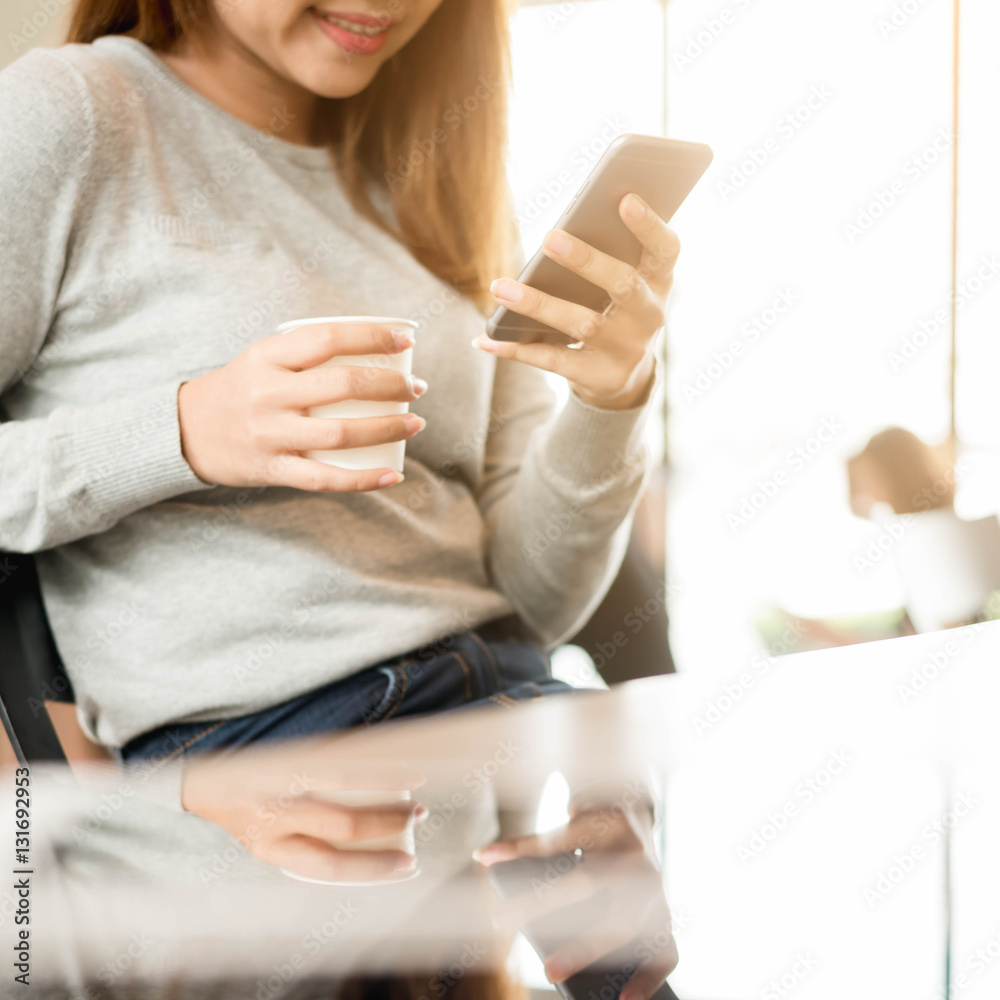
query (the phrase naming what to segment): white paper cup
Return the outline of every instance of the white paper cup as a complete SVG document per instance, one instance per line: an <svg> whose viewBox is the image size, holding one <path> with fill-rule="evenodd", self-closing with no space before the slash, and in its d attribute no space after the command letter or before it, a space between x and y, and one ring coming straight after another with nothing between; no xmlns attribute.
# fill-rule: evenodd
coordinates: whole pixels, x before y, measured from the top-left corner
<svg viewBox="0 0 1000 1000"><path fill-rule="evenodd" d="M402 473L405 455L405 440L362 447L336 450L313 450L302 453L308 458L351 470L369 470L387 467ZM362 400L347 400L340 402L313 407L308 410L310 416L344 418L377 417L408 413L409 404L405 402ZM278 335L305 327L334 324L347 327L375 325L395 330L409 329L415 333L419 325L415 322L404 318L369 316L348 316L293 320L280 325L277 330ZM390 369L408 376L412 374L412 348L397 354L389 355L354 355L336 356L316 367L354 366Z"/></svg>
<svg viewBox="0 0 1000 1000"><path fill-rule="evenodd" d="M312 792L311 797L336 804L354 808L391 804L411 801L412 797L410 790L337 790ZM401 851L415 856L414 820L400 833L392 836L373 838L361 841L336 842L330 845L342 851ZM396 883L410 879L419 874L419 867L414 867L380 879L368 881L333 881L310 878L282 869L285 874L297 880L317 884L343 886L370 886Z"/></svg>

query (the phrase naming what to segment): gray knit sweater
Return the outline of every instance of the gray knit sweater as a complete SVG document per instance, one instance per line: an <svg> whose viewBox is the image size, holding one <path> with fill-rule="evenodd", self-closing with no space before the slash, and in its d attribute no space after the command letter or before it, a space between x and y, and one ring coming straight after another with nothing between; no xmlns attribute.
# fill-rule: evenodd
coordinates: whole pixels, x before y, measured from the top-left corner
<svg viewBox="0 0 1000 1000"><path fill-rule="evenodd" d="M186 88L141 42L116 36L88 45L33 51L0 73L0 389L5 423L0 424L0 550L37 552L45 602L88 732L112 747L165 723L237 716L262 709L437 638L515 611L550 645L571 633L599 600L620 560L629 514L643 479L642 411L612 412L591 408L572 396L559 412L543 375L532 368L493 359L469 346L484 324L475 308L415 261L405 248L352 211L321 149L296 146L280 138L289 112L275 107L271 131L258 132ZM285 488L235 489L206 484L193 474L180 451L176 398L179 383L220 367L289 318L344 314L399 315L420 321L413 369L431 385L413 409L427 420L426 430L408 444L404 483L382 492L347 495L313 494Z"/></svg>

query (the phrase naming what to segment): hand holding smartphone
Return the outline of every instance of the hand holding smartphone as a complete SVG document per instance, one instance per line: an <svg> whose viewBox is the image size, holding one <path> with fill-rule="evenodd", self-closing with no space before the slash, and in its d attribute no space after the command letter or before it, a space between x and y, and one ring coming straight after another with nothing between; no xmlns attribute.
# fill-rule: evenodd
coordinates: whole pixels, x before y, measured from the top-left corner
<svg viewBox="0 0 1000 1000"><path fill-rule="evenodd" d="M627 982L635 973L644 953L642 940L634 940L620 947L563 981L554 985L563 1000L609 1000L619 997ZM604 889L597 892L590 898L531 921L520 928L528 942L543 960L569 939L591 933L610 908L610 890ZM584 864L582 854L568 853L546 858L525 857L494 864L488 869L488 879L502 901L506 901L521 896L530 897L551 880L551 871L566 872ZM650 1000L678 1000L668 983L663 981Z"/></svg>
<svg viewBox="0 0 1000 1000"><path fill-rule="evenodd" d="M631 267L639 266L644 247L619 216L619 206L627 194L637 194L664 222L669 221L713 160L712 150L706 145L634 134L621 135L604 154L555 227ZM608 292L551 259L541 248L518 276L520 282L549 295L603 313L612 299ZM534 318L501 306L488 321L487 333L493 340L564 345L573 343L573 338Z"/></svg>

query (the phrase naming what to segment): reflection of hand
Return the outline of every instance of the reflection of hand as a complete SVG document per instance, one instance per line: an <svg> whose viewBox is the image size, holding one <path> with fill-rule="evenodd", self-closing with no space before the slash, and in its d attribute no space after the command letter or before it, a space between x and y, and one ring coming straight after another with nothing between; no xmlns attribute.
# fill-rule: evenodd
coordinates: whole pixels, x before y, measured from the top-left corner
<svg viewBox="0 0 1000 1000"><path fill-rule="evenodd" d="M639 967L620 995L620 1000L649 1000L677 964L677 949L671 930L671 917L662 888L662 878L649 844L650 816L644 802L631 807L571 809L571 823L551 832L499 842L479 851L476 858L485 865L526 857L545 858L581 850L585 861L562 874L557 871L533 892L514 897L502 906L496 919L503 927L520 928L563 908L578 906L601 892L611 900L602 914L580 935L545 956L545 971L551 982L561 982L619 948L637 943L628 963Z"/></svg>
<svg viewBox="0 0 1000 1000"><path fill-rule="evenodd" d="M223 827L257 858L303 876L331 882L362 882L379 880L414 867L415 856L399 850L344 850L333 845L401 835L410 824L427 816L427 809L414 800L375 806L351 807L324 801L310 793L354 789L413 789L423 781L411 775L325 775L319 784L290 768L267 777L253 774L239 757L203 757L184 765L182 793L183 808Z"/></svg>

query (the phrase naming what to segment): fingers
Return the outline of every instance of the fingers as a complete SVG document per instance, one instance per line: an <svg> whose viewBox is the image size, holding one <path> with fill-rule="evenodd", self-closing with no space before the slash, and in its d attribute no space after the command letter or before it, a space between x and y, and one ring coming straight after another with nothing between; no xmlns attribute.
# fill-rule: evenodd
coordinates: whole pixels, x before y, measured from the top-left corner
<svg viewBox="0 0 1000 1000"><path fill-rule="evenodd" d="M631 997L635 1000L649 1000L679 963L676 943L671 933L647 934L641 938L633 953L622 962L622 950L631 942L637 941L635 928L618 926L603 933L593 933L578 936L555 950L545 958L545 971L551 982L562 982L583 970L596 964L600 967L607 966L609 972L613 970L610 963L630 965L636 970L628 985L628 992L623 991L619 998Z"/></svg>
<svg viewBox="0 0 1000 1000"><path fill-rule="evenodd" d="M493 340L484 333L472 341L472 346L496 357L520 362L564 377L575 382L582 367L579 350L545 343L523 344L514 342Z"/></svg>
<svg viewBox="0 0 1000 1000"><path fill-rule="evenodd" d="M492 282L491 291L497 302L514 312L537 320L565 334L575 341L588 341L599 331L605 321L603 316L586 307L557 298L513 279L503 278Z"/></svg>
<svg viewBox="0 0 1000 1000"><path fill-rule="evenodd" d="M662 295L669 291L674 267L680 253L680 243L678 237L656 213L651 210L646 202L635 194L629 194L620 203L619 212L623 221L645 248L637 271L652 289Z"/></svg>
<svg viewBox="0 0 1000 1000"><path fill-rule="evenodd" d="M545 958L544 964L546 975L552 983L562 982L625 945L631 940L630 934L608 933L582 935L558 948Z"/></svg>
<svg viewBox="0 0 1000 1000"><path fill-rule="evenodd" d="M553 260L599 287L606 290L616 305L625 305L636 293L645 291L645 281L635 268L595 248L562 230L550 232L543 245L544 252Z"/></svg>
<svg viewBox="0 0 1000 1000"><path fill-rule="evenodd" d="M333 367L319 367L282 377L275 401L279 406L298 409L355 399L360 400L411 402L423 395L428 384L423 380L385 367L338 365Z"/></svg>
<svg viewBox="0 0 1000 1000"><path fill-rule="evenodd" d="M344 851L333 848L322 841L295 834L270 843L259 855L261 859L304 877L328 881L363 882L384 879L414 867L416 860L414 856L400 851Z"/></svg>
<svg viewBox="0 0 1000 1000"><path fill-rule="evenodd" d="M409 413L381 417L333 418L289 417L275 424L275 446L298 452L313 450L339 450L412 439L426 426L426 421L415 414Z"/></svg>
<svg viewBox="0 0 1000 1000"><path fill-rule="evenodd" d="M371 807L348 807L308 797L301 797L281 815L278 829L292 835L304 835L332 846L384 837L396 836L404 832L423 808L418 802L408 801Z"/></svg>
<svg viewBox="0 0 1000 1000"><path fill-rule="evenodd" d="M251 477L251 485L280 485L312 492L342 493L357 492L367 492L395 485L403 480L402 474L390 468L367 470L349 470L294 455L281 455L269 460L256 476Z"/></svg>
<svg viewBox="0 0 1000 1000"><path fill-rule="evenodd" d="M677 965L677 951L674 945L673 952L673 960L669 962L657 961L642 968L635 975L626 985L619 996L619 1000L650 1000Z"/></svg>
<svg viewBox="0 0 1000 1000"><path fill-rule="evenodd" d="M521 857L533 857L542 858L575 851L607 850L621 845L620 825L614 821L614 814L605 815L605 811L589 809L579 812L567 825L539 835L530 835L497 842L481 849L475 853L476 860L487 866L497 862L511 860Z"/></svg>
<svg viewBox="0 0 1000 1000"><path fill-rule="evenodd" d="M498 928L511 931L520 929L534 921L570 906L574 906L594 899L599 887L584 868L575 868L564 873L557 873L551 882L546 882L544 888L531 892L522 892L496 909L493 919Z"/></svg>
<svg viewBox="0 0 1000 1000"><path fill-rule="evenodd" d="M523 857L543 858L574 851L577 845L570 846L569 825L546 833L535 835L528 835L497 842L477 850L473 856L479 863L487 867L495 863L513 860Z"/></svg>
<svg viewBox="0 0 1000 1000"><path fill-rule="evenodd" d="M412 330L407 327L380 326L369 323L336 323L300 327L260 341L253 347L264 359L280 367L299 371L319 365L333 357L344 355L395 354L407 349L414 344Z"/></svg>

